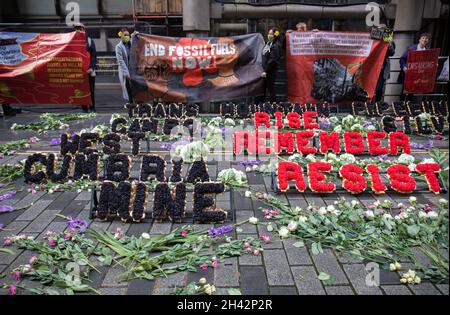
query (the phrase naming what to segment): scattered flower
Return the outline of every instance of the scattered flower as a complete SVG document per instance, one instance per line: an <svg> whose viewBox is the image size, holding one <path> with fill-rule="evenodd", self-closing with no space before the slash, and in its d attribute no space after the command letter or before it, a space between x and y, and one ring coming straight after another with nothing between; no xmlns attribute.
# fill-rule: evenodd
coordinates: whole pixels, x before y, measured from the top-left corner
<svg viewBox="0 0 450 315"><path fill-rule="evenodd" d="M15 271L13 274L13 279L17 282L19 282L21 278L21 275L19 271Z"/></svg>
<svg viewBox="0 0 450 315"><path fill-rule="evenodd" d="M8 295L16 295L17 291L16 287L12 284L11 284L8 289Z"/></svg>
<svg viewBox="0 0 450 315"><path fill-rule="evenodd" d="M258 218L254 217L250 217L252 218L249 218L249 222L250 224L254 224L254 225L258 224L259 221Z"/></svg>
<svg viewBox="0 0 450 315"><path fill-rule="evenodd" d="M202 279L199 279L198 283L201 284L206 284L206 279L204 278L200 278Z"/></svg>

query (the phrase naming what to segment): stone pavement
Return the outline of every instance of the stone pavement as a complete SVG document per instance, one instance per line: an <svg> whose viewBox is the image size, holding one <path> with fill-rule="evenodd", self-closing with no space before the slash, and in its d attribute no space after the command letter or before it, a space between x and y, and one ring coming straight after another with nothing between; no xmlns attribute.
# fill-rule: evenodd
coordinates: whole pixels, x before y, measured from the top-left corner
<svg viewBox="0 0 450 315"><path fill-rule="evenodd" d="M228 288L239 288L243 294L262 295L398 295L449 295L448 281L442 284L426 282L413 286L399 285L400 274L381 270L380 279L381 287L369 287L365 284L366 272L366 262L353 259L348 255L340 255L332 249L325 249L323 254L316 256L312 255L307 248L295 248L293 239L281 240L272 235L272 243L265 246L264 251L260 256L247 255L237 258L226 259L216 270L210 269L196 273L182 272L151 281L143 280L134 280L128 283L119 283L116 277L124 271L119 268L100 267L101 273L92 273L93 286L100 289L103 294L165 294L176 288L205 277L210 284L214 283L219 294L227 294ZM88 220L90 193L59 192L52 194L41 192L33 194L27 192L28 186L20 178L14 184L15 188L21 190L13 199L1 202L18 208L34 203L28 209L0 215L0 220L9 231L0 231L0 240L11 234L26 233L39 237L48 230L55 231L62 231L67 227L62 219L54 216L58 214L77 216L90 222L90 226L96 229L103 228L113 232L118 226L129 235L139 236L143 231L155 235L167 233L177 225L169 223L153 224L150 218L139 224L127 224L119 221L103 222ZM218 196L218 207L229 211L233 208L235 212L230 214L229 223L245 220L252 216L258 217L261 221L265 220L258 208L263 205L241 196L243 191L234 191L231 199L229 192ZM13 122L21 123L37 120L37 114L26 113L19 116L0 120L1 142L27 138L34 133L20 131L14 132L8 129ZM283 194L278 196L293 206L305 207L312 202L319 206L332 204L338 198L336 194L324 196L307 194ZM0 272L8 273L16 266L27 261L33 253L16 250L16 256L0 253ZM273 193L271 186L270 177L249 173L248 180L253 189L263 192ZM234 236L238 238L249 236L258 237L263 234L272 234L265 230L263 225L256 226L248 224L242 226L242 232L234 232ZM58 151L58 147L48 147L49 138L59 137L60 132L56 131L44 136L37 136L42 139L27 151ZM101 123L108 124L111 114L100 114L98 118L70 125L74 132ZM215 179L220 170L232 167L246 171L243 167L231 162L219 162L208 167L211 178ZM439 199L447 196L435 196L431 194L417 194L418 201L436 205ZM17 155L0 159L0 164L13 164L25 158L29 154L24 151ZM192 194L187 193L187 214L186 223L192 223ZM321 271L331 275L334 280L332 285L325 285L317 277ZM388 194L381 199L389 199L396 202L405 202L407 197L394 194ZM374 195L367 193L357 198L365 204L375 201ZM28 287L41 285L24 279ZM339 194L349 200L355 198L348 194ZM427 259L418 253L418 258L425 263ZM441 142L439 146L448 148L448 142ZM160 143L153 143L151 148L158 149ZM425 142L423 138L413 140ZM151 212L151 201L148 206Z"/></svg>

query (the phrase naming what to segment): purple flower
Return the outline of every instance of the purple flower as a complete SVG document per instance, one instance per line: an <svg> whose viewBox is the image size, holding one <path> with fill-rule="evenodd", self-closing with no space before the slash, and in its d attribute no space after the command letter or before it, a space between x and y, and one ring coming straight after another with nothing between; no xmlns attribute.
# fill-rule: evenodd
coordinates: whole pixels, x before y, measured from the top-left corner
<svg viewBox="0 0 450 315"><path fill-rule="evenodd" d="M319 124L322 129L328 129L330 128L332 124L327 120L322 120L324 121L320 121Z"/></svg>
<svg viewBox="0 0 450 315"><path fill-rule="evenodd" d="M162 150L166 150L170 151L172 147L172 144L170 143L162 143L160 146L160 147Z"/></svg>
<svg viewBox="0 0 450 315"><path fill-rule="evenodd" d="M233 231L233 227L231 226L222 226L224 227L216 228L212 228L208 230L208 234L211 236L221 236L221 235L229 233Z"/></svg>
<svg viewBox="0 0 450 315"><path fill-rule="evenodd" d="M14 211L15 209L14 207L7 205L0 205L0 213L6 213Z"/></svg>
<svg viewBox="0 0 450 315"><path fill-rule="evenodd" d="M59 138L52 138L49 144L51 146L57 146L61 145L61 139Z"/></svg>
<svg viewBox="0 0 450 315"><path fill-rule="evenodd" d="M381 155L383 156L379 156L379 159L382 161L387 161L389 159L387 155Z"/></svg>
<svg viewBox="0 0 450 315"><path fill-rule="evenodd" d="M366 128L373 125L372 122L368 122L364 124L363 127Z"/></svg>
<svg viewBox="0 0 450 315"><path fill-rule="evenodd" d="M15 191L10 191L12 192L8 192L2 195L0 195L0 201L8 200L15 196L18 193Z"/></svg>
<svg viewBox="0 0 450 315"><path fill-rule="evenodd" d="M73 219L72 217L68 217L68 219L67 223L70 229L78 232L79 233L84 233L84 232L88 226L88 223L85 221L78 218Z"/></svg>

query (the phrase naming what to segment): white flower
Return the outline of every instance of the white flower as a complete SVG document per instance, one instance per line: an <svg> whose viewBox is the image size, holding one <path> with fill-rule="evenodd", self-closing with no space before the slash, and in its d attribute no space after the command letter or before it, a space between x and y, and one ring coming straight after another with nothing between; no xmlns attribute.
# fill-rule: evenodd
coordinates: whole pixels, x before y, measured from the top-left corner
<svg viewBox="0 0 450 315"><path fill-rule="evenodd" d="M412 155L406 154L401 154L398 159L398 163L402 164L409 165L413 163L414 163L415 159Z"/></svg>
<svg viewBox="0 0 450 315"><path fill-rule="evenodd" d="M206 279L205 278L201 278L200 280L199 278L199 283L202 284L206 284Z"/></svg>
<svg viewBox="0 0 450 315"><path fill-rule="evenodd" d="M258 224L259 221L258 218L254 217L250 217L252 218L249 218L249 222L250 224L254 224L254 225Z"/></svg>
<svg viewBox="0 0 450 315"><path fill-rule="evenodd" d="M215 286L213 285L205 284L204 286L205 292L206 294L211 295L216 291Z"/></svg>
<svg viewBox="0 0 450 315"><path fill-rule="evenodd" d="M329 212L333 212L337 209L332 205L329 205L328 207L327 205L327 211Z"/></svg>
<svg viewBox="0 0 450 315"><path fill-rule="evenodd" d="M419 218L426 218L427 217L427 213L426 213L422 211L421 210L418 214Z"/></svg>
<svg viewBox="0 0 450 315"><path fill-rule="evenodd" d="M309 220L308 219L308 218L303 215L302 215L298 217L298 222L303 223Z"/></svg>
<svg viewBox="0 0 450 315"><path fill-rule="evenodd" d="M373 219L375 216L373 211L369 210L365 211L364 214L365 218L369 219Z"/></svg>
<svg viewBox="0 0 450 315"><path fill-rule="evenodd" d="M252 197L252 192L250 191L246 191L245 193L245 197L249 198Z"/></svg>
<svg viewBox="0 0 450 315"><path fill-rule="evenodd" d="M17 128L18 124L16 123L15 123L11 126L11 130L13 130Z"/></svg>
<svg viewBox="0 0 450 315"><path fill-rule="evenodd" d="M410 196L409 198L409 202L412 204L416 202L417 202L417 198L413 196Z"/></svg>
<svg viewBox="0 0 450 315"><path fill-rule="evenodd" d="M48 193L51 194L53 194L55 192L51 189L49 189Z"/></svg>
<svg viewBox="0 0 450 315"><path fill-rule="evenodd" d="M414 283L416 284L420 284L421 282L421 278L417 276L414 278Z"/></svg>
<svg viewBox="0 0 450 315"><path fill-rule="evenodd" d="M392 206L392 202L389 200L384 200L383 205L385 207L391 207Z"/></svg>
<svg viewBox="0 0 450 315"><path fill-rule="evenodd" d="M288 237L289 233L289 229L286 227L281 227L278 232L278 233L281 238L285 238Z"/></svg>
<svg viewBox="0 0 450 315"><path fill-rule="evenodd" d="M333 131L340 134L341 132L342 134L342 126L339 125L335 127Z"/></svg>
<svg viewBox="0 0 450 315"><path fill-rule="evenodd" d="M429 213L428 211L427 217L431 219L434 219L438 217L438 213L434 211L430 211Z"/></svg>
<svg viewBox="0 0 450 315"><path fill-rule="evenodd" d="M250 167L246 167L246 172L248 173L252 171L252 168Z"/></svg>
<svg viewBox="0 0 450 315"><path fill-rule="evenodd" d="M287 227L290 232L294 232L297 228L298 227L298 223L294 221L291 221L288 225L288 227Z"/></svg>
<svg viewBox="0 0 450 315"><path fill-rule="evenodd" d="M411 172L414 172L416 169L416 164L413 163L408 166L408 167Z"/></svg>
<svg viewBox="0 0 450 315"><path fill-rule="evenodd" d="M377 128L373 125L371 125L367 127L367 130L370 131L375 131L376 129Z"/></svg>
<svg viewBox="0 0 450 315"><path fill-rule="evenodd" d="M82 191L83 190L79 189L78 188L77 193L81 193Z"/></svg>
<svg viewBox="0 0 450 315"><path fill-rule="evenodd" d="M436 162L435 160L431 158L432 159L425 159L420 162L420 164L435 164Z"/></svg>
<svg viewBox="0 0 450 315"><path fill-rule="evenodd" d="M352 164L356 162L356 159L354 155L350 154L343 154L340 156L340 160L345 163L349 163Z"/></svg>
<svg viewBox="0 0 450 315"><path fill-rule="evenodd" d="M363 127L361 124L356 124L352 126L351 129L353 131L362 132L364 128Z"/></svg>
<svg viewBox="0 0 450 315"><path fill-rule="evenodd" d="M336 160L337 156L334 154L330 153L327 155L327 159L332 160Z"/></svg>
<svg viewBox="0 0 450 315"><path fill-rule="evenodd" d="M318 213L322 215L326 215L327 213L327 211L325 207L321 207L318 209Z"/></svg>
<svg viewBox="0 0 450 315"><path fill-rule="evenodd" d="M359 205L360 204L359 201L355 200L352 200L351 203L352 206L355 207Z"/></svg>
<svg viewBox="0 0 450 315"><path fill-rule="evenodd" d="M378 200L377 199L374 203L374 206L379 207L381 206L381 202Z"/></svg>
<svg viewBox="0 0 450 315"><path fill-rule="evenodd" d="M230 118L226 118L224 122L224 125L227 126L235 126L235 122L234 120Z"/></svg>
<svg viewBox="0 0 450 315"><path fill-rule="evenodd" d="M439 204L442 206L447 206L448 204L448 200L442 198L440 199L439 200Z"/></svg>
<svg viewBox="0 0 450 315"><path fill-rule="evenodd" d="M308 154L305 159L309 162L316 162L316 157L314 155L310 154Z"/></svg>
<svg viewBox="0 0 450 315"><path fill-rule="evenodd" d="M384 215L383 213L383 219L388 220L393 220L394 218L389 213L385 213Z"/></svg>
<svg viewBox="0 0 450 315"><path fill-rule="evenodd" d="M146 239L150 239L151 238L150 234L146 233L142 233L141 236L141 238Z"/></svg>
<svg viewBox="0 0 450 315"><path fill-rule="evenodd" d="M258 165L253 165L252 170L255 171L258 169Z"/></svg>
<svg viewBox="0 0 450 315"><path fill-rule="evenodd" d="M405 207L403 203L398 203L397 207L400 208L404 208Z"/></svg>

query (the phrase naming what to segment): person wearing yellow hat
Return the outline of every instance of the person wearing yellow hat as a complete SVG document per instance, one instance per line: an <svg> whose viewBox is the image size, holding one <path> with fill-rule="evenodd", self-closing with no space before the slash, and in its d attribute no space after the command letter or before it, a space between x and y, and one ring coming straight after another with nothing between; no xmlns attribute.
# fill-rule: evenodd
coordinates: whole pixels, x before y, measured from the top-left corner
<svg viewBox="0 0 450 315"><path fill-rule="evenodd" d="M131 45L131 39L129 31L124 27L117 35L121 38L115 48L116 59L118 63L119 79L121 85L123 98L128 102L133 103L133 100L131 90L131 78L129 68L129 64Z"/></svg>
<svg viewBox="0 0 450 315"><path fill-rule="evenodd" d="M262 63L264 71L260 76L265 79L264 90L264 95L265 101L276 102L275 86L276 76L278 70L280 66L281 51L282 52L280 31L275 27L270 27L267 38L268 40L265 45L262 52L263 57L262 59Z"/></svg>

